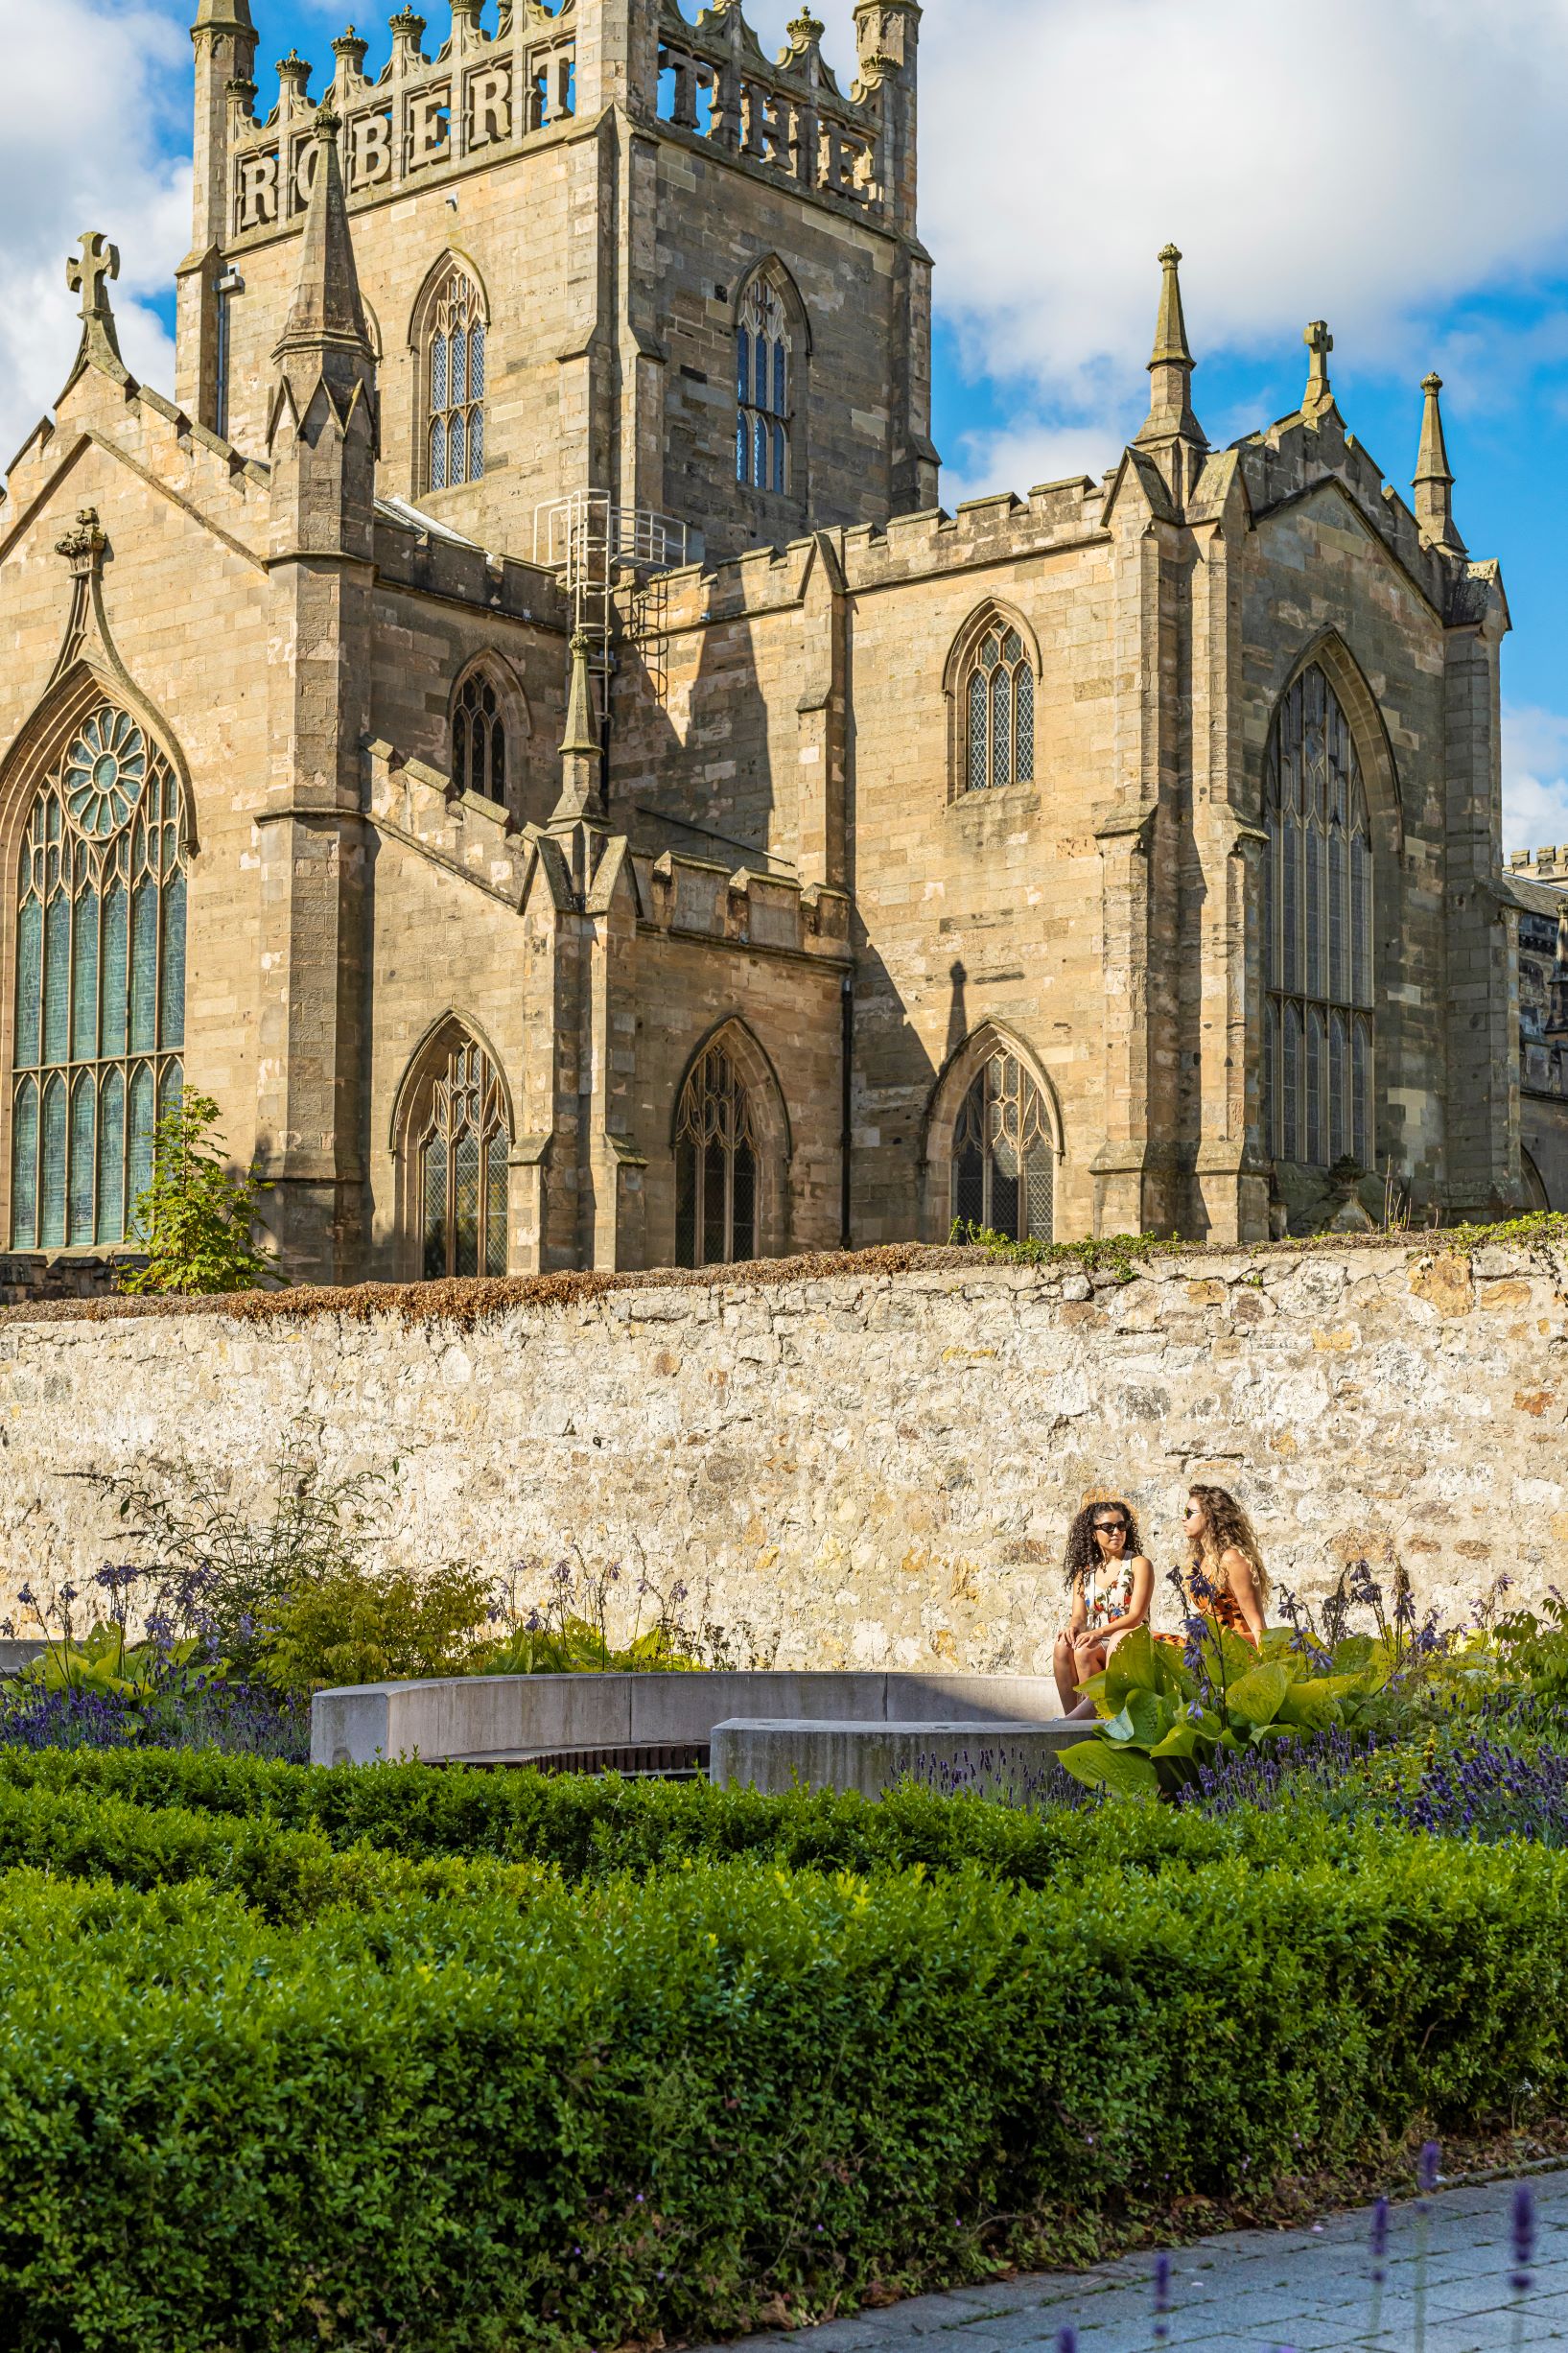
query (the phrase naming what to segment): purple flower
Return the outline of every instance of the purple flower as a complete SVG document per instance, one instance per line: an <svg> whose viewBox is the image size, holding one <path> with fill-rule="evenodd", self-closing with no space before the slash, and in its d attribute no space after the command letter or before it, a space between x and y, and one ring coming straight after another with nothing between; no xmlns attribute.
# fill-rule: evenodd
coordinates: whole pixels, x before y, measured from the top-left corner
<svg viewBox="0 0 1568 2353"><path fill-rule="evenodd" d="M1440 2146L1434 2138L1423 2143L1419 2154L1417 2168L1417 2177L1420 2190L1424 2193L1429 2193L1436 2187L1439 2177Z"/></svg>
<svg viewBox="0 0 1568 2353"><path fill-rule="evenodd" d="M1510 2285L1515 2294L1524 2295L1531 2286L1535 2228L1534 2203L1532 2188L1522 2181L1515 2187L1511 2216L1512 2245L1515 2268L1510 2276Z"/></svg>

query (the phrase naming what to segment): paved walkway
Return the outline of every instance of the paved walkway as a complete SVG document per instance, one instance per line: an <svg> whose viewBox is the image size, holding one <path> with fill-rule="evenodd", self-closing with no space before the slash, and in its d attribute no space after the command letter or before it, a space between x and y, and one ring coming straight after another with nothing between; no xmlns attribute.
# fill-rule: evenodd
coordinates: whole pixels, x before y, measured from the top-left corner
<svg viewBox="0 0 1568 2353"><path fill-rule="evenodd" d="M1222 2353L1414 2353L1422 2342L1417 2296L1418 2219L1413 2202L1392 2208L1385 2290L1377 2333L1373 2336L1368 2212L1340 2217L1307 2229L1230 2233L1172 2253L1169 2336L1157 2340L1152 2287L1155 2258L1147 2252L1074 2274L1040 2274L924 2297L801 2332L772 2331L744 2340L738 2353L1052 2353L1064 2325L1076 2328L1079 2353L1152 2353L1159 2344ZM1512 2182L1439 2191L1430 2201L1424 2323L1424 2353L1504 2353L1568 2344L1568 2171L1532 2177L1537 2222L1531 2289L1521 2300L1510 2293Z"/></svg>

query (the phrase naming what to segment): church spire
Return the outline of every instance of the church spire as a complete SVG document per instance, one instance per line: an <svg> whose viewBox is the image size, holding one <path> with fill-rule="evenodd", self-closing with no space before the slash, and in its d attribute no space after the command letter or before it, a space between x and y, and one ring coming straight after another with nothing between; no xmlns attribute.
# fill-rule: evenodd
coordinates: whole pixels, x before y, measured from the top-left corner
<svg viewBox="0 0 1568 2353"><path fill-rule="evenodd" d="M1136 437L1137 446L1147 447L1185 442L1198 451L1207 450L1206 438L1191 406L1191 381L1196 364L1188 344L1178 271L1182 256L1174 244L1167 244L1158 257L1163 273L1153 351L1148 366L1151 379L1151 411ZM1184 483L1172 483L1178 497L1184 496Z"/></svg>
<svg viewBox="0 0 1568 2353"><path fill-rule="evenodd" d="M1452 502L1453 474L1448 462L1439 401L1442 381L1434 370L1421 383L1425 401L1414 489L1416 516L1425 537L1456 553L1465 553L1464 544L1453 520Z"/></svg>
<svg viewBox="0 0 1568 2353"><path fill-rule="evenodd" d="M572 667L565 732L561 744L562 788L550 820L551 828L571 827L580 821L602 821L605 813L601 787L601 760L590 662L593 642L587 630L578 627L571 639Z"/></svg>
<svg viewBox="0 0 1568 2353"><path fill-rule="evenodd" d="M368 363L372 356L359 287L337 138L340 122L325 102L315 118L316 163L302 241L298 274L292 308L272 358L280 362L298 351L340 352Z"/></svg>

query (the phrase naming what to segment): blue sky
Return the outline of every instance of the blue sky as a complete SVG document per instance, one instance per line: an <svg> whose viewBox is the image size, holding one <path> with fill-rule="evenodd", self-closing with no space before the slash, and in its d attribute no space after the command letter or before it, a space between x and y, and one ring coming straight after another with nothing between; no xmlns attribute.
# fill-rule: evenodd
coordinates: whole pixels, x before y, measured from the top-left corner
<svg viewBox="0 0 1568 2353"><path fill-rule="evenodd" d="M1474 555L1501 557L1516 628L1505 651L1507 846L1568 841L1568 511L1559 461L1568 413L1568 0L1319 0L1309 17L1284 0L927 0L922 35L922 229L937 262L936 439L946 460L945 500L1107 466L1142 418L1160 244L1180 244L1199 416L1217 444L1296 408L1305 374L1301 326L1321 315L1334 331L1333 384L1347 425L1407 496L1427 367L1440 371L1459 522ZM128 358L151 382L169 384L170 273L188 242L189 0L0 0L0 37L26 106L12 106L0 170L0 464L62 382L75 344L63 258L79 229L99 225L121 245L126 266L117 297ZM294 44L325 73L346 8L315 0L255 0L262 106L272 100L271 62ZM852 0L820 0L829 61L853 74ZM747 0L763 41L781 41L790 0ZM380 17L362 19L375 68L388 48ZM447 0L428 0L431 49L447 31Z"/></svg>

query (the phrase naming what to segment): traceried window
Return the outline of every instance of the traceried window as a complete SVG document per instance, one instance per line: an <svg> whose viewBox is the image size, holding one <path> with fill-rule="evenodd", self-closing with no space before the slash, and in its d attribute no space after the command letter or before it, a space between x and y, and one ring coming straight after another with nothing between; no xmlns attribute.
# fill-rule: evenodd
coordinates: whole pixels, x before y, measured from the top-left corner
<svg viewBox="0 0 1568 2353"><path fill-rule="evenodd" d="M507 1262L507 1191L508 1126L501 1083L487 1056L469 1039L455 1043L432 1091L428 1114L415 1144L419 1210L422 1223L424 1277L429 1281L454 1276L505 1275Z"/></svg>
<svg viewBox="0 0 1568 2353"><path fill-rule="evenodd" d="M85 718L34 802L19 857L12 1127L12 1248L27 1250L114 1243L134 1237L135 1204L151 1180L156 1120L176 1106L182 1089L186 906L179 788L170 763L127 712L106 701Z"/></svg>
<svg viewBox="0 0 1568 2353"><path fill-rule="evenodd" d="M452 724L453 789L472 792L499 804L505 805L506 763L505 727L495 684L482 669L472 671L459 688L454 707Z"/></svg>
<svg viewBox="0 0 1568 2353"><path fill-rule="evenodd" d="M1313 665L1293 683L1275 718L1265 767L1264 811L1268 838L1263 893L1265 998L1264 1010L1263 1115L1265 1146L1277 1159L1326 1169L1347 1155L1366 1170L1374 1159L1373 1087L1372 857L1366 797L1350 728L1323 671Z"/></svg>
<svg viewBox="0 0 1568 2353"><path fill-rule="evenodd" d="M432 312L426 364L428 408L427 487L433 491L479 480L484 472L486 327L478 289L466 272L455 269Z"/></svg>
<svg viewBox="0 0 1568 2353"><path fill-rule="evenodd" d="M754 279L744 297L737 332L737 480L742 484L783 495L790 487L790 362L788 327L784 304L776 287L763 274Z"/></svg>
<svg viewBox="0 0 1568 2353"><path fill-rule="evenodd" d="M959 1115L952 1146L952 1215L960 1224L994 1231L1013 1239L1052 1238L1054 1151L1043 1101L1017 1056L1000 1049L988 1060L970 1088Z"/></svg>
<svg viewBox="0 0 1568 2353"><path fill-rule="evenodd" d="M1018 630L1000 620L986 629L971 654L962 690L965 752L963 783L967 790L1035 781L1035 679L1029 654Z"/></svg>
<svg viewBox="0 0 1568 2353"><path fill-rule="evenodd" d="M730 1056L718 1046L705 1052L683 1091L676 1130L676 1263L687 1266L742 1261L758 1256L759 1155L751 1104Z"/></svg>

